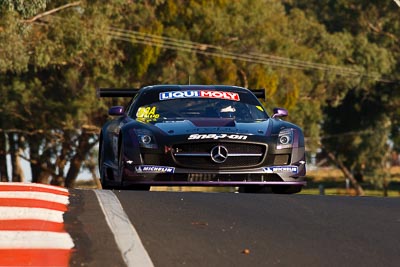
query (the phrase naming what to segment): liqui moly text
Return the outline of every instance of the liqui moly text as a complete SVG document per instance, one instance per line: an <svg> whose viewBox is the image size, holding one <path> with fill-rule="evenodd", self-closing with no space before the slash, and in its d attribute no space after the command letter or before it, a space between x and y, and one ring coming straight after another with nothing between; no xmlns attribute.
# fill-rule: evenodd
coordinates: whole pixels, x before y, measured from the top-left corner
<svg viewBox="0 0 400 267"><path fill-rule="evenodd" d="M238 101L240 100L239 95L239 94L234 92L205 90L189 90L185 91L176 91L162 92L158 95L160 100L165 100L181 98L213 98L229 100Z"/></svg>

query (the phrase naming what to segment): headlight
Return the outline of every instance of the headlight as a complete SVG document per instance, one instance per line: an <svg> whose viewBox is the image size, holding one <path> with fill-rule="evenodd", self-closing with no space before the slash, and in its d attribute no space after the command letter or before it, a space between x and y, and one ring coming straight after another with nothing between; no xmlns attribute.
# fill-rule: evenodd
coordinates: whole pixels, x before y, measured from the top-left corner
<svg viewBox="0 0 400 267"><path fill-rule="evenodd" d="M145 144L143 145L147 145L151 144L152 140L152 137L149 135L144 135L140 136L140 143Z"/></svg>
<svg viewBox="0 0 400 267"><path fill-rule="evenodd" d="M138 138L139 143L141 147L150 148L157 148L157 144L154 136L151 131L144 129L136 129L135 131Z"/></svg>
<svg viewBox="0 0 400 267"><path fill-rule="evenodd" d="M283 129L285 130L281 130L278 136L277 147L277 149L291 148L293 144L293 138L294 134L293 133L293 129Z"/></svg>

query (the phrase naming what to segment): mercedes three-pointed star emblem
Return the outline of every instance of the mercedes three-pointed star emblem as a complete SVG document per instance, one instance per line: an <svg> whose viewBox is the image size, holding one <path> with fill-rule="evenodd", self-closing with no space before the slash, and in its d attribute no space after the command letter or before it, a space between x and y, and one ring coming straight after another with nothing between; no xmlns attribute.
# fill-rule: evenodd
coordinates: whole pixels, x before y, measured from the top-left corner
<svg viewBox="0 0 400 267"><path fill-rule="evenodd" d="M211 158L214 162L218 163L222 163L225 162L228 157L228 151L226 147L219 145L214 147L213 147L211 151Z"/></svg>

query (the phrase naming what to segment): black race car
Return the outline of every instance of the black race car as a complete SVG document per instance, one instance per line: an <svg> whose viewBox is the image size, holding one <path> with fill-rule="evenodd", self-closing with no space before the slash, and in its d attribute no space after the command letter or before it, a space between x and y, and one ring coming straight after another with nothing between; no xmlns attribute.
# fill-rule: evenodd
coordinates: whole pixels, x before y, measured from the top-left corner
<svg viewBox="0 0 400 267"><path fill-rule="evenodd" d="M109 115L117 117L103 125L100 135L99 150L99 171L103 188L128 188L140 190L149 190L151 186L165 185L190 186L229 186L238 187L240 192L257 192L298 193L306 183L303 178L306 173L305 150L303 131L297 126L282 119L289 114L285 109L275 108L271 117L267 113L257 98L262 96L265 90L253 92L241 87L217 85L154 85L138 89L98 89L98 96L103 97L132 97L127 107L116 106L109 108Z"/></svg>

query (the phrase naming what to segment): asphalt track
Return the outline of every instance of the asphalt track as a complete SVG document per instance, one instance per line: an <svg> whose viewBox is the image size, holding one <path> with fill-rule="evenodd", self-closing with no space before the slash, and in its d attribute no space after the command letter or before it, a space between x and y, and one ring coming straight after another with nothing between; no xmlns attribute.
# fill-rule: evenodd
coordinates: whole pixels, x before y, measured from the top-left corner
<svg viewBox="0 0 400 267"><path fill-rule="evenodd" d="M107 191L108 195L115 196L127 218L111 212L111 217L132 223L146 252L155 266L399 266L400 258L400 198L389 198L291 195L216 193L162 192L139 192L127 191ZM70 200L69 211L64 215L67 230L74 240L75 248L70 262L70 266L127 266L125 255L138 250L136 245L122 252L105 218L104 212L94 190L70 190ZM122 231L125 242L134 239L131 235ZM114 206L107 207L115 210Z"/></svg>

